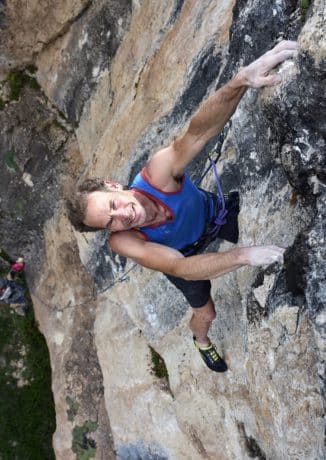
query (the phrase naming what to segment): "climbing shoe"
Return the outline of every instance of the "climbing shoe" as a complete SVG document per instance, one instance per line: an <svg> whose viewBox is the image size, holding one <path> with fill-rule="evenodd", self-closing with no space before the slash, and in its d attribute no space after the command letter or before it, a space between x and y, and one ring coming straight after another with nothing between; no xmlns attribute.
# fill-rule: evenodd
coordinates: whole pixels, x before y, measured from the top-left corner
<svg viewBox="0 0 326 460"><path fill-rule="evenodd" d="M195 346L199 351L202 358L207 366L212 370L216 372L224 372L227 370L227 366L225 362L219 355L216 350L215 345L211 344L206 347L200 347L197 342L195 335L193 338Z"/></svg>

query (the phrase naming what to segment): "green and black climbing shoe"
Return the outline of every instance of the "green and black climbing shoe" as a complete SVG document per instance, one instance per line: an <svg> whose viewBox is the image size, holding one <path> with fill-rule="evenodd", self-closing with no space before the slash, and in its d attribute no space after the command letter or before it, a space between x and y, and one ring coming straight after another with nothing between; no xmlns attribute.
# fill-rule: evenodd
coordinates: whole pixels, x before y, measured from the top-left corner
<svg viewBox="0 0 326 460"><path fill-rule="evenodd" d="M207 366L212 370L216 372L224 372L228 369L226 364L224 360L220 357L216 350L215 346L212 344L206 347L199 347L199 346L196 340L196 339L195 335L193 338L195 345L199 351L202 358Z"/></svg>

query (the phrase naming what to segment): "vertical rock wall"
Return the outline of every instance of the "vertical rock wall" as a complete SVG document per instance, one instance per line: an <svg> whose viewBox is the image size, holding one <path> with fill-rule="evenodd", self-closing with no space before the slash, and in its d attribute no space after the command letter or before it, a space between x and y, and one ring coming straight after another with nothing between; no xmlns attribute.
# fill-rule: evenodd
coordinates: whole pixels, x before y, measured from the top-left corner
<svg viewBox="0 0 326 460"><path fill-rule="evenodd" d="M36 64L40 89L25 88L18 102L9 100L7 79L2 82L4 133L0 151L17 151L17 170L1 165L9 193L1 202L2 213L10 211L15 195L24 193L39 211L21 215L21 226L29 226L29 240L8 232L16 229L14 218L0 221L7 252L24 251L28 254L28 274L38 320L50 349L57 420L54 445L58 459L72 459L87 455L100 459L114 458L113 443L120 459L322 459L323 374L325 329L325 243L324 239L325 183L325 10L324 2L248 0L141 2L67 2L65 20L51 21L42 47L33 49L36 33L28 35L34 53L16 54L18 61ZM210 334L231 368L224 376L208 372L194 349L188 327L190 313L181 295L161 276L113 254L107 246L105 233L81 235L72 230L67 220L63 200L71 183L82 176L106 175L127 184L152 152L171 141L201 102L238 69L274 45L281 38L299 38L299 56L278 68L283 83L277 88L248 91L220 140L222 152L219 167L225 190L241 190L240 245L276 243L288 247L284 265L258 269L242 269L212 282L218 315ZM6 49L20 48L20 34L15 45L10 31L15 27L8 4L1 10L0 23L7 35ZM210 146L188 170L195 179L201 174ZM48 109L42 109L25 102L31 112L23 123L17 116L23 102L36 100ZM44 157L54 159L44 173L40 168L40 154L53 147ZM29 150L18 143L18 131L28 135ZM232 245L216 242L210 250L226 250ZM214 181L208 174L203 185L214 191ZM8 76L8 53L3 55L3 73ZM53 188L47 189L46 173L51 173ZM33 147L42 134L44 148ZM11 8L17 8L18 2L11 1ZM22 17L31 22L28 11ZM41 18L33 16L36 26Z"/></svg>

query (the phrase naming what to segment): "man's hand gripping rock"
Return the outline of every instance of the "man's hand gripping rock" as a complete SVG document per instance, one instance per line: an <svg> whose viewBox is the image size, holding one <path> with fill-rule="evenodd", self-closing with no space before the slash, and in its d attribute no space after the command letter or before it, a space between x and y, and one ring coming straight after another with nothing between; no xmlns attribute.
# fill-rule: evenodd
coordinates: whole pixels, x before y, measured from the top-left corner
<svg viewBox="0 0 326 460"><path fill-rule="evenodd" d="M271 264L275 262L283 262L283 255L286 249L273 245L267 246L257 246L245 248L246 254L247 264L251 266L258 266Z"/></svg>
<svg viewBox="0 0 326 460"><path fill-rule="evenodd" d="M239 73L247 86L255 88L259 88L265 86L273 86L279 84L281 80L280 76L276 74L269 74L277 65L290 58L295 54L297 47L297 41L287 41L283 40L271 50L262 55L261 57L242 69Z"/></svg>

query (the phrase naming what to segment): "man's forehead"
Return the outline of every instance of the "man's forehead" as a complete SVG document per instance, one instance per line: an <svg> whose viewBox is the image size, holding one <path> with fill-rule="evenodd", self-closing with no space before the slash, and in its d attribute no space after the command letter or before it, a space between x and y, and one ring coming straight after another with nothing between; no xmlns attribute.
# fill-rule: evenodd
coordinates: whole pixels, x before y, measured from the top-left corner
<svg viewBox="0 0 326 460"><path fill-rule="evenodd" d="M100 191L94 191L88 194L88 201L91 202L100 201L107 202L107 201L116 197L126 197L130 196L130 190L119 190L115 191L109 190L102 190Z"/></svg>
<svg viewBox="0 0 326 460"><path fill-rule="evenodd" d="M102 191L93 191L87 195L87 207L96 205L97 207L99 206L103 207L102 206L110 200L110 192Z"/></svg>

